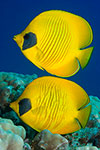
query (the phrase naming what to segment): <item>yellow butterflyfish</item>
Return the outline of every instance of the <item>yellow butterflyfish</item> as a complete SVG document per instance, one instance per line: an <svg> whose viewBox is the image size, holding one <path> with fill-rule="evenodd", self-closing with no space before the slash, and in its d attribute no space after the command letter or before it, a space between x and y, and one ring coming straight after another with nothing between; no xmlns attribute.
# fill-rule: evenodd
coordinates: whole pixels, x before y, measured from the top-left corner
<svg viewBox="0 0 100 150"><path fill-rule="evenodd" d="M81 17L71 13L59 10L49 10L51 11L46 11L40 14L33 19L23 32L15 36L14 37L15 42L16 41L22 52L30 61L38 67L43 70L45 70L50 73L57 76L66 77L74 75L80 69L80 65L83 68L87 65L90 59L92 51L93 51L93 47L86 48L91 44L93 37L93 35L92 30L89 24L86 20Z"/></svg>
<svg viewBox="0 0 100 150"><path fill-rule="evenodd" d="M89 105L90 100L87 94L82 87L71 81L64 79L56 77L46 76L48 77L41 77L36 79L29 84L24 91L20 97L15 101L10 104L10 106L18 115L20 119L34 129L40 132L41 131L45 129L49 130L53 133L57 133L62 134L71 133L81 129L85 127L87 123L90 113L91 109L91 105Z"/></svg>

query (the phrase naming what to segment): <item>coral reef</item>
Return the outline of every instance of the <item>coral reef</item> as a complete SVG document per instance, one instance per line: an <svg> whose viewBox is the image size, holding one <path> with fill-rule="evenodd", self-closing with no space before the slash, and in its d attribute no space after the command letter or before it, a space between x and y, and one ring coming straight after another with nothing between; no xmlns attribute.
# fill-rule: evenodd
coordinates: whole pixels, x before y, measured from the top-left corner
<svg viewBox="0 0 100 150"><path fill-rule="evenodd" d="M0 128L0 150L23 150L24 143L21 137L15 134L14 133L9 131L5 131L1 126Z"/></svg>
<svg viewBox="0 0 100 150"><path fill-rule="evenodd" d="M26 149L24 148L26 145L25 145L23 140L24 140L26 136L26 132L24 128L21 126L15 126L11 120L7 119L0 118L0 150L22 150ZM27 145L27 149L27 150L29 149L28 147L30 147L31 146Z"/></svg>
<svg viewBox="0 0 100 150"><path fill-rule="evenodd" d="M36 74L30 75L25 75L21 74L13 73L0 72L0 116L4 118L7 118L13 120L14 124L19 125L20 125L24 126L26 130L28 135L30 135L30 139L31 137L32 139L37 132L22 122L15 112L11 109L9 107L9 103L17 99L22 93L27 85L33 80L37 78L37 75Z"/></svg>
<svg viewBox="0 0 100 150"><path fill-rule="evenodd" d="M10 130L14 133L18 135L24 139L25 139L26 135L26 131L25 130L22 126L18 126L14 125L14 124L10 119L6 119L0 118L0 126L1 126L3 130L6 130L4 131Z"/></svg>
<svg viewBox="0 0 100 150"><path fill-rule="evenodd" d="M75 149L77 150L97 150L99 149L95 146L83 146L85 147L79 147Z"/></svg>
<svg viewBox="0 0 100 150"><path fill-rule="evenodd" d="M58 145L62 143L64 143L62 141L58 140L58 137L65 140L66 141L68 141L69 145L67 144L67 149L72 150L95 150L100 148L100 100L99 98L94 96L90 96L90 100L92 107L92 109L90 117L87 125L85 129L82 129L74 133L68 134L63 136L57 135L57 137L48 131L47 130L37 134L37 132L28 126L18 118L17 114L11 109L9 107L9 103L16 100L22 93L27 85L38 76L34 74L32 75L24 75L20 74L12 73L1 72L0 75L0 117L7 118L11 119L9 122L1 121L2 119L0 118L0 133L5 133L2 135L2 139L0 136L1 142L0 140L0 145L1 147L4 141L4 139L2 142L3 135L9 137L10 135L8 136L8 131L12 132L11 136L17 136L16 138L18 137L18 135L21 139L25 137L25 138L24 150L29 150L30 148L29 144L31 145L31 149L34 150L36 150L36 146L37 147L41 150L43 150L43 147L40 146L44 146L44 149L49 150L48 148L49 146L53 145L56 147L57 145L54 145L54 141L57 140ZM26 138L20 131L20 136L19 133L19 131L17 127L13 125L20 125L24 127L26 131ZM44 143L41 144L39 137L41 137L44 142ZM6 126L7 126L7 128L10 121L9 129L6 130ZM64 148L58 147L60 148L55 148L59 150ZM5 149L0 149L1 150L7 150ZM10 122L12 122L13 120L14 124ZM8 125L4 125L4 122L6 124ZM24 142L21 142L23 146L23 144ZM49 140L53 139L52 140L52 141ZM8 144L10 142L9 140ZM14 143L16 143L15 140ZM6 143L5 146L6 148ZM12 129L13 127L13 131Z"/></svg>
<svg viewBox="0 0 100 150"><path fill-rule="evenodd" d="M60 150L60 149L64 150L68 150L69 145L68 144L68 140L61 136L62 135L57 134L53 134L48 130L43 130L43 131L37 134L32 142L32 148L36 150L42 149L43 150L55 150L59 149Z"/></svg>
<svg viewBox="0 0 100 150"><path fill-rule="evenodd" d="M37 78L37 75L35 74L31 75L33 76L20 74L12 73L0 72L0 106L2 109L6 107L9 103L15 100L21 95L25 88L30 82L36 78Z"/></svg>

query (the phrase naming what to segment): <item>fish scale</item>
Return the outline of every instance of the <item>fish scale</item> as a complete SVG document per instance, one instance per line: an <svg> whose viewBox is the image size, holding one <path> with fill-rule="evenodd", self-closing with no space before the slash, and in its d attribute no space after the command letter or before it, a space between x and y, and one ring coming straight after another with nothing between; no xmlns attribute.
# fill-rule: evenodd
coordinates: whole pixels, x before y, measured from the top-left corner
<svg viewBox="0 0 100 150"><path fill-rule="evenodd" d="M39 46L41 50L43 50L44 44L45 42L46 44L46 39L47 41L49 36L48 32L49 34L48 30L48 26L50 25L47 25L51 22L51 18L52 17L48 16L48 21L44 23L46 24L45 27L46 25L45 30L45 31L43 35L40 39L40 42L38 44L38 48Z"/></svg>
<svg viewBox="0 0 100 150"><path fill-rule="evenodd" d="M51 32L49 32L53 29L52 28L48 28L50 23L52 24L53 22L54 21L50 18L52 17L48 18L47 22L47 26L45 30L44 36L41 38L43 39L41 43L39 43L39 46L42 51L43 49L45 54L46 50L46 46L48 46L44 44L48 44L50 36L49 33L51 34Z"/></svg>
<svg viewBox="0 0 100 150"><path fill-rule="evenodd" d="M60 43L58 43L58 47L59 47L59 53L56 53L55 56L53 59L51 59L51 65L55 63L57 65L58 63L62 62L66 56L68 51L67 51L67 46L69 45L67 43L69 43L67 40L64 39L67 39L69 37L68 34L67 35L66 34L63 36L62 43L61 43L61 46L59 47ZM70 41L70 38L68 39ZM54 49L55 47L53 48ZM56 59L55 59L56 56ZM66 38L66 37L68 37ZM60 48L61 47L61 49ZM64 27L64 26L63 26ZM64 28L63 29L64 29ZM66 28L65 28L66 29ZM64 31L64 30L63 31ZM64 33L64 32L63 32ZM66 41L66 42L65 41Z"/></svg>
<svg viewBox="0 0 100 150"><path fill-rule="evenodd" d="M61 45L60 45L60 41L58 43L56 42L56 45L52 48L54 50L56 48L58 49L59 53L55 53L55 55L53 59L51 59L51 62L50 61L51 65L54 63L58 63L58 61L60 61L60 59L62 59L63 56L63 52L65 52L65 55L66 55L67 51L65 52L65 49L63 49L63 46L65 42L65 39L66 39L66 34L64 35L64 32L65 32L65 25L64 25L64 22L62 26L62 32L60 32L61 34L60 40L62 40ZM57 47L56 46L57 45ZM63 49L63 51L62 50ZM58 47L58 48L57 47Z"/></svg>
<svg viewBox="0 0 100 150"><path fill-rule="evenodd" d="M58 51L54 51L53 55L52 52L50 56L50 52L47 56L47 60L44 56L44 60L43 65L45 62L45 66L50 67L52 64L57 63L57 64L61 62L61 60L62 62L65 57L66 57L67 53L67 50L68 46L71 46L69 45L71 38L70 39L71 35L70 37L68 32L66 36L66 34L64 35L63 36L61 40L61 36L60 39L61 41L62 39L61 46L59 46L60 44L59 39L58 37L58 42L55 42L55 46L54 47L52 46L51 50L53 53L53 49L58 49L56 50ZM63 33L61 31L60 29L60 34L59 35ZM64 25L62 27L64 30ZM55 48L56 44L58 46ZM61 49L59 48L62 47ZM66 27L65 28L66 30ZM50 47L49 48L50 50Z"/></svg>
<svg viewBox="0 0 100 150"><path fill-rule="evenodd" d="M51 27L51 31L49 32L51 32L49 36L51 37L47 40L49 41L45 41L47 42L43 45L47 44L45 45L47 45L43 50L43 55L44 53L43 57L42 62L46 64L47 63L48 63L49 58L54 56L51 55L53 55L52 50L51 48L50 50L50 46L51 46L54 39L54 44L56 39L54 38L56 34L56 32L54 32L54 23ZM55 23L57 27L57 23L55 21ZM49 56L49 57L48 58L48 56Z"/></svg>
<svg viewBox="0 0 100 150"><path fill-rule="evenodd" d="M48 66L53 65L51 64L57 62L58 63L62 56L63 55L59 55L63 53L64 55L65 56L67 52L67 50L65 53L66 48L65 51L63 48L63 52L60 47L62 47L63 43L64 42L66 42L62 39L66 39L63 37L67 37L63 34L61 34L65 32L63 31L62 33L62 30L59 30L57 35L57 31L56 34L55 41L53 38L54 41L51 46L52 46L51 48L51 50L49 46L50 51L54 53L51 53L51 56L49 53L47 56L47 60L45 65ZM61 19L60 17L59 20L58 19L58 18L56 19L61 22L60 23L60 24L63 23L62 29L64 29L64 24L62 20ZM54 46L53 48L53 44L54 42ZM54 28L56 29L55 25ZM57 29L58 31L59 26ZM54 50L55 48L55 52ZM63 42L60 42L61 41Z"/></svg>
<svg viewBox="0 0 100 150"><path fill-rule="evenodd" d="M47 91L47 89L46 89L46 93L48 93L48 94L46 94L46 96L42 98L42 100L41 101L44 101L44 104L42 103L42 107L41 108L44 106L47 106L47 107L44 107L44 111L42 111L41 110L37 113L38 114L38 123L40 122L40 119L42 114L45 115L47 114L45 112L47 112L48 109L52 109L52 104L53 104L53 101L52 101L53 100L53 96L55 95L53 93ZM46 118L44 117L45 120L44 121L41 125L42 128L45 126L46 127L48 125L49 128L49 125L51 124L51 122L53 120L49 119L49 117L52 118L52 115L50 113L48 113L48 116L46 116ZM50 100L48 101L46 98L47 98L48 95L50 95L49 97L50 97ZM50 86L49 91L51 91L50 88L52 88L52 86ZM44 89L44 85L41 85L43 88ZM46 99L46 102L45 99ZM51 97L50 96L51 96ZM44 113L43 113L44 112Z"/></svg>
<svg viewBox="0 0 100 150"><path fill-rule="evenodd" d="M56 106L55 100L53 103L52 100L53 96L51 99L50 97L49 104L51 100L52 103L50 104L52 104L50 108L47 108L50 110L51 108L51 112L49 116L48 115L49 122L47 122L47 124L46 128L51 129L56 126L56 121L57 123L58 114L57 116L59 109L57 104ZM56 95L54 95L55 91L53 93L53 94L56 100L57 102L57 98ZM51 122L52 123L52 127L51 124ZM54 89L54 87L52 88ZM48 105L48 107L49 107L49 106ZM53 124L52 122L53 121Z"/></svg>
<svg viewBox="0 0 100 150"><path fill-rule="evenodd" d="M52 51L51 55L46 56L49 57L46 59L50 59L49 60L46 65L47 66L49 66L56 62L57 62L57 59L59 62L60 58L58 58L62 56L60 55L59 54L59 48L61 52L60 46L62 45L59 45L60 41L63 41L64 35L63 37L62 30L56 30L59 32L56 32L55 40L53 39L52 45L48 48ZM63 21L59 20L60 21L58 25L58 29L60 25L61 27L62 22ZM55 28L56 28L56 27L55 26ZM62 26L62 28L63 28L63 27ZM51 58L51 56L52 56L52 57Z"/></svg>
<svg viewBox="0 0 100 150"><path fill-rule="evenodd" d="M53 59L54 56L55 56L55 52L56 52L56 55L60 53L57 53L57 51L59 51L59 49L62 49L58 46L58 48L56 48L55 47L53 48L53 46L52 46L52 48L50 49L49 45L51 45L51 43L52 43L52 45L53 45L53 43L56 45L59 45L60 42L59 41L62 41L64 39L64 36L63 36L63 39L61 39L61 37L59 37L60 34L62 34L61 30L59 30L58 34L59 33L57 37L57 32L56 32L56 36L57 38L55 38L55 41L53 43L51 41L50 44L48 45L49 48L50 49L50 51L53 51L52 48L56 50L57 49L57 51L54 51L54 53L51 53L51 55L48 54L47 56L48 58L52 58L50 60L55 61L55 59ZM57 25L56 19L58 21L60 20L60 23L62 23L64 21L61 19L61 17L57 16L58 17L53 19L53 17L52 18L53 20L55 19L55 23ZM54 26L54 29L56 29L56 27ZM58 31L59 27L57 28L57 31ZM46 65L47 65L48 61L46 62ZM56 40L58 38L57 43ZM45 51L45 48L44 51ZM59 39L60 38L60 40ZM60 50L62 52L62 51ZM47 51L46 52L47 53ZM52 57L51 56L52 55ZM44 58L45 59L45 57ZM58 59L58 57L57 58ZM51 26L51 25L50 25ZM62 27L63 28L63 27ZM68 38L68 37L67 37ZM42 49L42 48L41 48ZM49 50L48 51L49 51ZM44 60L43 60L44 61Z"/></svg>
<svg viewBox="0 0 100 150"><path fill-rule="evenodd" d="M47 117L45 118L44 116L45 119L43 123L41 125L42 129L45 125L45 128L49 128L47 129L51 128L50 125L53 119L55 120L55 121L53 124L54 127L56 123L55 122L56 122L56 118L54 119L54 112L56 115L57 111L56 113L55 108L58 106L56 105L55 107L55 102L53 101L54 99L55 88L54 83L49 83L49 91L51 92L48 92L48 88L44 88L44 84L40 84L42 85L40 86L42 90L46 92L47 93L49 94L45 94L46 96L41 99L40 99L43 103L40 104L40 107L42 105L42 107L40 108L44 107L43 106L47 106L46 107L44 108L44 112L46 111L47 113L46 108L47 107L47 111L48 110L52 109L50 110L52 110L50 114L48 113ZM41 115L43 114L45 115L45 113L44 113L43 113L42 109L39 109L38 110L37 114L38 114L37 118L36 122L37 120L37 125L39 123ZM46 97L49 97L49 99L48 101ZM57 102L57 98L55 94L55 96ZM60 105L62 105L61 103ZM57 115L56 116L57 118Z"/></svg>
<svg viewBox="0 0 100 150"><path fill-rule="evenodd" d="M52 101L52 99L53 97L50 97L48 96L50 98L48 102L49 104L47 104L48 105L48 107L51 105L51 107L47 109L50 109L51 108L52 111L51 111L51 113L48 118L49 119L49 122L47 122L49 124L45 127L49 129L52 129L54 126L56 126L56 121L58 120L56 118L58 118L59 116L57 116L57 113L59 111L58 104L57 105L55 103L57 101L58 101L57 98L59 98L59 96L57 97L57 95L54 95L55 92L55 87L52 88L52 85L51 88L49 88L50 91L52 90L53 91L50 95L54 95L55 96L56 101L54 102L54 101ZM52 120L54 120L52 126L49 125L51 124ZM59 103L59 105L63 105ZM56 118L55 118L55 115L56 115ZM56 114L54 115L54 113ZM52 118L51 120L50 118ZM53 111L52 108L53 108ZM54 109L57 108L57 109ZM58 123L59 124L60 122ZM51 104L52 103L52 105ZM63 110L63 108L62 109ZM53 83L54 84L54 83ZM51 85L51 84L50 85ZM53 89L54 89L54 90ZM57 94L57 93L56 93ZM60 95L61 95L61 94ZM61 102L61 101L60 101ZM52 106L53 106L53 107ZM56 111L57 110L57 111Z"/></svg>
<svg viewBox="0 0 100 150"><path fill-rule="evenodd" d="M51 39L53 32L54 20L53 21L54 17L52 20L52 17L50 17L49 19L48 17L47 23L48 21L47 29L45 29L46 34L45 35L43 43L43 46L39 48L41 48L42 51L43 49L44 55L46 53L49 42ZM50 25L51 23L51 27ZM47 31L47 32L46 33L46 31Z"/></svg>
<svg viewBox="0 0 100 150"><path fill-rule="evenodd" d="M49 105L48 103L47 110L49 111L46 111L50 113L47 115L48 120L49 120L46 125L45 128L50 128L53 118L53 114L55 110L55 105L53 100L54 98L54 93L52 92L50 92L51 97L50 98L48 101ZM48 96L49 98L49 95ZM51 111L50 112L50 110L51 110Z"/></svg>

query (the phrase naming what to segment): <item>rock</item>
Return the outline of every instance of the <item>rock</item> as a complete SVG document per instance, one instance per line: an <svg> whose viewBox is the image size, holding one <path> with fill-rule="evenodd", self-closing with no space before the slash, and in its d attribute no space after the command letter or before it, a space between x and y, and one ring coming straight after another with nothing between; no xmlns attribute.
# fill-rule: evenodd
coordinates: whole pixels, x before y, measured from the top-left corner
<svg viewBox="0 0 100 150"><path fill-rule="evenodd" d="M43 130L43 131L37 134L32 142L32 150L68 150L69 146L68 144L68 140L61 136L62 135L57 134L53 134L48 130Z"/></svg>

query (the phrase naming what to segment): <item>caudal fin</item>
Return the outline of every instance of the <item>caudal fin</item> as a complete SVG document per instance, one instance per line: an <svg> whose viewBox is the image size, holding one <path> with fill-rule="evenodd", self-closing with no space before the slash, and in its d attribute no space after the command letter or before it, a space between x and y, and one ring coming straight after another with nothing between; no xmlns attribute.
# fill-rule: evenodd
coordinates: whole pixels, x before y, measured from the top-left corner
<svg viewBox="0 0 100 150"><path fill-rule="evenodd" d="M91 57L91 53L92 55L93 49L95 47L90 47L88 48L83 50L79 50L77 56L78 59L83 70L85 67L86 67L89 62L89 61Z"/></svg>

